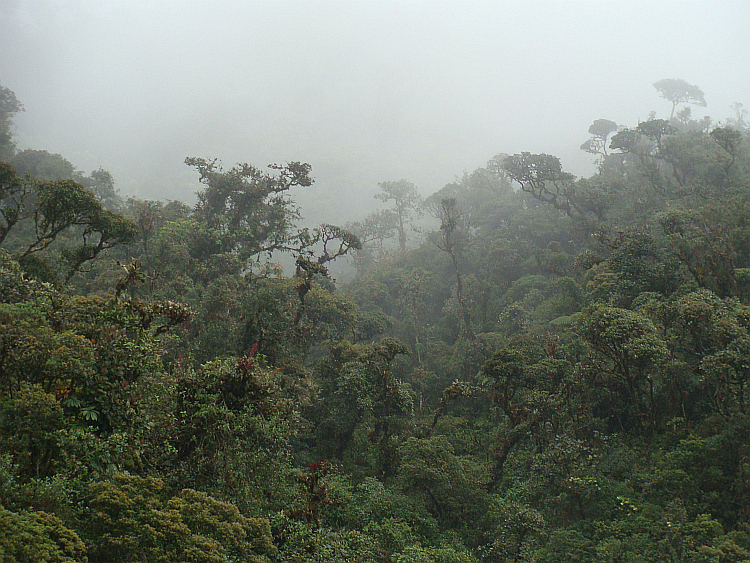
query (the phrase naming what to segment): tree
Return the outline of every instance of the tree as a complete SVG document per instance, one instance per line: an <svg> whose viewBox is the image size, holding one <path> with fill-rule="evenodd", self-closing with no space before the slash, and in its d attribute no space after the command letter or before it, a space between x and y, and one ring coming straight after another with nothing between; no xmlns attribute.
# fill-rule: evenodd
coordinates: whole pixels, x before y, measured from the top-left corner
<svg viewBox="0 0 750 563"><path fill-rule="evenodd" d="M740 131L744 131L748 129L748 110L744 109L744 105L739 102L735 102L729 107L734 111L735 115L734 117L727 120L729 124L734 128Z"/></svg>
<svg viewBox="0 0 750 563"><path fill-rule="evenodd" d="M96 561L109 562L132 561L150 561L171 562L194 561L221 563L240 560L252 563L265 563L277 552L272 542L269 522L265 519L244 517L235 505L217 500L197 490L185 489L174 495L169 494L166 484L162 480L120 474L111 480L94 484L89 488L88 501L89 510L84 525L90 538L92 556Z"/></svg>
<svg viewBox="0 0 750 563"><path fill-rule="evenodd" d="M17 223L31 216L31 210L28 203L34 197L34 181L27 177L19 177L14 169L10 164L0 161L0 246Z"/></svg>
<svg viewBox="0 0 750 563"><path fill-rule="evenodd" d="M500 442L493 452L492 480L489 488L494 488L499 484L503 474L503 467L511 451L529 431L531 424L524 424L529 415L526 409L515 401L516 394L529 384L527 372L529 366L533 361L528 351L521 349L503 348L495 352L482 368L481 372L485 384L488 384L493 392L493 402L500 407L510 423L510 431L501 438Z"/></svg>
<svg viewBox="0 0 750 563"><path fill-rule="evenodd" d="M631 410L638 425L643 426L644 407L642 405L645 394L647 405L644 409L650 413L649 421L651 430L655 430L657 410L656 389L659 384L657 376L660 362L668 356L668 350L665 342L660 337L654 324L647 318L634 311L598 304L585 311L581 324L581 334L596 351L602 354L611 364L611 372L615 378L614 392L624 394L626 409Z"/></svg>
<svg viewBox="0 0 750 563"><path fill-rule="evenodd" d="M638 155L641 164L650 163L653 158L664 158L663 138L677 134L677 129L666 120L660 119L650 119L641 123L634 129L624 128L611 138L610 148L623 152Z"/></svg>
<svg viewBox="0 0 750 563"><path fill-rule="evenodd" d="M564 211L570 217L573 211L579 211L575 200L574 175L563 171L558 157L546 154L533 154L524 152L506 158L503 164L504 169L512 179L520 184L522 190L540 201L551 204L557 209Z"/></svg>
<svg viewBox="0 0 750 563"><path fill-rule="evenodd" d="M20 233L12 242L16 257L23 265L33 263L33 256L46 250L56 241L66 239L62 245L63 283L67 284L86 262L93 261L102 252L113 247L133 242L138 234L137 226L124 217L104 208L92 193L73 180L36 180L28 176L20 177L9 164L0 162L0 244L6 243L9 234L25 220L33 224L33 228ZM69 233L71 229L81 240L80 244L71 243Z"/></svg>
<svg viewBox="0 0 750 563"><path fill-rule="evenodd" d="M723 164L725 179L725 185L729 188L730 182L730 171L737 158L738 150L741 145L743 140L743 136L741 132L728 126L726 127L716 127L710 133L710 137L725 151L722 153L724 164ZM724 156L724 153L729 156L729 159Z"/></svg>
<svg viewBox="0 0 750 563"><path fill-rule="evenodd" d="M733 198L723 205L708 205L698 209L671 211L659 217L659 222L675 254L684 264L699 286L713 291L721 297L737 296L739 290L735 272L738 266L747 267L748 236L750 232L750 227L747 223L748 204L745 198Z"/></svg>
<svg viewBox="0 0 750 563"><path fill-rule="evenodd" d="M290 375L267 366L265 360L254 348L245 356L207 362L197 370L180 369L173 406L176 427L167 422L162 434L169 442L169 455L167 463L174 466L171 477L186 486L195 486L199 483L202 490L220 498L231 500L244 511L281 510L295 495L290 479L292 470L290 452L290 445L299 429L299 408L309 401L302 371Z"/></svg>
<svg viewBox="0 0 750 563"><path fill-rule="evenodd" d="M739 329L740 334L735 338L722 350L710 356L705 357L701 366L706 380L714 384L718 391L715 395L717 407L720 412L728 412L733 406L743 415L747 413L746 402L746 385L750 379L750 367L747 360L750 355L750 338L746 332L743 335Z"/></svg>
<svg viewBox="0 0 750 563"><path fill-rule="evenodd" d="M345 255L354 250L360 250L362 246L361 242L355 234L344 228L328 224L322 224L311 232L304 230L296 235L295 239L299 242L298 255L313 261L321 267L337 258ZM316 247L320 247L316 258Z"/></svg>
<svg viewBox="0 0 750 563"><path fill-rule="evenodd" d="M357 236L362 244L362 248L354 252L354 264L357 269L363 271L373 264L386 253L385 240L393 237L398 225L395 213L389 208L372 212L363 221L348 223L345 228Z"/></svg>
<svg viewBox="0 0 750 563"><path fill-rule="evenodd" d="M522 202L515 196L512 179L504 169L502 165L508 155L502 153L495 156L488 161L486 167L477 169L470 173L466 172L454 182L447 184L428 199L432 201L439 201L444 198L455 198L461 208L464 221L469 228L474 229L482 225L495 224L507 220L508 216L512 215L514 207Z"/></svg>
<svg viewBox="0 0 750 563"><path fill-rule="evenodd" d="M625 128L612 136L610 143L610 149L618 150L624 153L632 153L642 156L644 151L640 151L638 150L642 140L641 135L636 130Z"/></svg>
<svg viewBox="0 0 750 563"><path fill-rule="evenodd" d="M92 193L105 209L121 212L124 203L117 192L114 179L110 172L102 168L92 171L88 176L78 169L68 160L60 154L52 154L45 150L26 149L13 155L8 161L20 175L28 175L39 180L74 180Z"/></svg>
<svg viewBox="0 0 750 563"><path fill-rule="evenodd" d="M103 251L122 244L128 244L135 240L139 230L135 224L114 212L104 209L92 194L72 180L57 180L37 183L35 207L32 215L35 229L35 237L19 255L19 260L46 249L69 227L81 227L82 244L62 251L67 266L64 275L64 283L68 282L84 263L93 260Z"/></svg>
<svg viewBox="0 0 750 563"><path fill-rule="evenodd" d="M65 526L62 520L55 515L40 511L29 511L11 512L0 505L0 558L7 563L29 563L43 561L47 563L82 563L87 561L85 545L74 531Z"/></svg>
<svg viewBox="0 0 750 563"><path fill-rule="evenodd" d="M24 107L17 98L15 93L9 89L0 85L0 160L8 160L15 152L15 143L13 139L12 124L13 116L17 113L24 111Z"/></svg>
<svg viewBox="0 0 750 563"><path fill-rule="evenodd" d="M313 282L316 278L328 278L329 272L325 264L347 254L351 250L358 250L362 248L359 238L352 233L338 226L324 224L314 229L311 234L306 228L295 237L298 244L295 277L300 279L297 289L299 304L294 320L294 326L298 329L305 309L305 296L313 288ZM317 245L319 253L316 259L314 255Z"/></svg>
<svg viewBox="0 0 750 563"><path fill-rule="evenodd" d="M676 135L677 129L669 124L668 120L658 119L650 119L640 123L635 130L652 141L655 145L655 157L661 157L663 152L662 139L667 136Z"/></svg>
<svg viewBox="0 0 750 563"><path fill-rule="evenodd" d="M443 198L435 209L435 215L441 221L439 237L437 244L439 249L449 254L454 268L456 279L456 296L460 306L464 332L471 342L476 338L471 325L471 319L464 291L462 270L459 264L460 239L462 234L461 223L461 214L455 198Z"/></svg>
<svg viewBox="0 0 750 563"><path fill-rule="evenodd" d="M632 160L624 155L632 155L636 157L635 166L625 173L634 180L640 179L653 190L659 201L664 202L662 198L680 196L706 189L701 186L707 183L705 178L696 179L696 173L705 174L711 167L703 165L707 147L712 144L704 133L693 130L682 132L668 120L655 118L652 113L648 120L639 123L634 129L625 128L611 137L610 148L619 151L623 167Z"/></svg>
<svg viewBox="0 0 750 563"><path fill-rule="evenodd" d="M618 125L613 121L605 119L597 119L592 124L587 131L593 136L581 145L580 149L593 154L600 154L607 157L607 140L610 134L618 130Z"/></svg>
<svg viewBox="0 0 750 563"><path fill-rule="evenodd" d="M370 463L379 475L389 477L393 471L397 444L406 432L413 407L413 398L409 389L394 377L392 365L397 355L409 354L408 348L400 341L391 337L385 337L380 342L362 346L343 341L333 346L329 355L319 363L318 372L321 383L321 399L316 406L319 428L318 446L323 455L332 455L344 460L357 433L365 431L369 443L374 449Z"/></svg>
<svg viewBox="0 0 750 563"><path fill-rule="evenodd" d="M119 212L124 208L123 202L117 192L114 180L110 172L102 168L100 168L91 172L88 177L79 172L76 173L74 179L82 185L86 189L93 193L99 203L106 209Z"/></svg>
<svg viewBox="0 0 750 563"><path fill-rule="evenodd" d="M437 436L430 438L420 439L409 437L399 448L401 463L397 476L398 487L403 491L420 499L433 515L448 526L455 528L471 528L482 516L481 511L485 510L488 498L485 488L487 478L486 469L476 460L469 456L456 455L453 446L445 436Z"/></svg>
<svg viewBox="0 0 750 563"><path fill-rule="evenodd" d="M493 404L501 410L504 417L496 437L496 444L492 451L493 458L489 488L493 490L509 477L504 474L505 466L515 450L522 444L532 440L538 444L548 441L552 435L560 432L560 411L565 401L561 390L567 386L567 377L570 367L566 360L541 356L541 350L524 345L502 348L496 351L480 370L480 379L483 389L491 394Z"/></svg>
<svg viewBox="0 0 750 563"><path fill-rule="evenodd" d="M195 209L195 215L206 228L197 242L206 254L235 253L243 263L264 252L269 253L278 250L293 250L289 245L295 220L299 218L297 209L288 197L289 190L297 186L308 187L313 181L309 174L311 168L309 164L294 162L284 165L273 164L268 167L277 173L268 173L248 164L239 164L225 171L216 159L210 161L200 158L186 158L185 163L198 171L201 183L205 186L198 194L198 203Z"/></svg>
<svg viewBox="0 0 750 563"><path fill-rule="evenodd" d="M75 178L76 174L76 170L73 164L61 155L56 153L54 154L44 150L40 150L26 149L14 155L9 161L19 175L28 175L39 180L45 181L60 180L71 180Z"/></svg>
<svg viewBox="0 0 750 563"><path fill-rule="evenodd" d="M391 181L379 183L381 193L376 194L374 197L384 202L394 201L393 212L397 220L397 227L399 239L399 246L402 252L406 251L407 234L406 230L407 224L419 210L421 205L421 197L413 184L403 179L399 181Z"/></svg>
<svg viewBox="0 0 750 563"><path fill-rule="evenodd" d="M681 79L668 78L657 81L653 85L656 90L666 99L672 103L672 107L670 115L670 122L674 116L675 109L677 105L685 103L691 104L703 107L707 105L702 91L697 85L692 85Z"/></svg>
<svg viewBox="0 0 750 563"><path fill-rule="evenodd" d="M641 229L629 229L618 232L615 238L600 229L595 235L598 241L610 250L610 255L591 270L591 278L609 273L614 276L606 286L596 290L597 283L592 279L589 283L590 291L595 298L608 298L612 303L627 307L643 292L653 292L668 296L676 289L683 277L677 259L670 256L663 244L658 244L653 234ZM608 294L598 293L605 289Z"/></svg>
<svg viewBox="0 0 750 563"><path fill-rule="evenodd" d="M151 241L161 229L165 220L164 205L161 201L147 200L142 200L132 197L127 199L127 205L129 214L134 220L138 227L143 248L143 254L149 256L149 245Z"/></svg>

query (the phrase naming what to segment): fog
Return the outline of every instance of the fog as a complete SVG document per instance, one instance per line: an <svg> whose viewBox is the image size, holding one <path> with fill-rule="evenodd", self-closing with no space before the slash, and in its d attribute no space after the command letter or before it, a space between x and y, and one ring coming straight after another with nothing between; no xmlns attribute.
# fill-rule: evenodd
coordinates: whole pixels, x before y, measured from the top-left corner
<svg viewBox="0 0 750 563"><path fill-rule="evenodd" d="M406 178L427 195L500 152L545 152L559 156L567 170L583 177L594 173L593 156L578 149L593 119L606 118L631 127L653 110L667 117L672 106L651 85L661 78L680 78L703 89L709 106L693 109L693 116L709 115L716 121L731 116L730 104L750 101L750 74L745 70L750 52L748 5L743 1L670 2L542 1L527 2L348 1L250 2L0 0L0 84L14 91L27 109L15 119L18 148L34 148L62 154L83 171L103 166L113 173L123 195L192 201L198 176L183 164L185 156L218 157L227 165L240 161L258 165L297 160L311 163L316 183L302 199L303 212L342 222L363 215L379 182Z"/></svg>

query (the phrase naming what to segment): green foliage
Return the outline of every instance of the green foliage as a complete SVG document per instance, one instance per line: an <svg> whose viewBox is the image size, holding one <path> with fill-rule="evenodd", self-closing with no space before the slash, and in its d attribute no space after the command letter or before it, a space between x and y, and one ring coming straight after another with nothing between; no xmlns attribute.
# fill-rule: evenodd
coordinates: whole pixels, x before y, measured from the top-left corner
<svg viewBox="0 0 750 563"><path fill-rule="evenodd" d="M380 481L372 477L368 477L351 489L349 496L344 498L335 506L328 510L327 521L336 525L359 529L369 526L383 534L395 534L402 539L397 541L406 547L413 538L413 543L431 543L437 535L439 527L434 517L425 509L424 505L405 494L385 485ZM392 523L398 530L391 530ZM389 541L396 541L395 536Z"/></svg>
<svg viewBox="0 0 750 563"><path fill-rule="evenodd" d="M94 195L72 179L55 179L60 177L69 178L72 174L49 173L53 179L35 180L27 176L23 178L18 177L12 167L2 162L0 166L0 194L2 201L0 212L4 224L0 224L0 244L10 241L16 252L16 257L22 262L32 260L39 261L45 264L49 262L49 252L44 252L57 241L63 241L58 258L62 281L66 283L76 274L85 263L92 261L103 251L133 242L138 234L137 226L127 219L104 208ZM67 235L69 230L77 230L81 240L80 244L73 243ZM33 224L33 231L26 225L26 230L20 229L27 222ZM48 256L41 260L39 252ZM48 273L44 278L53 279ZM8 239L9 234L15 235Z"/></svg>
<svg viewBox="0 0 750 563"><path fill-rule="evenodd" d="M272 520L272 526L276 540L280 545L278 560L293 563L311 562L318 563L336 563L342 561L360 561L364 563L380 563L386 555L385 551L377 545L375 539L358 530L340 529L312 529L309 524L291 520L282 514L276 514Z"/></svg>
<svg viewBox="0 0 750 563"><path fill-rule="evenodd" d="M398 563L474 563L478 560L467 549L457 549L451 546L439 547L424 547L415 545L405 548L403 552L394 560Z"/></svg>
<svg viewBox="0 0 750 563"><path fill-rule="evenodd" d="M485 469L480 463L468 456L456 456L450 443L443 435L424 439L409 438L398 448L401 461L397 477L399 489L419 500L429 511L435 517L445 525L471 533L470 523L481 519L481 508L488 500L484 487L488 479Z"/></svg>
<svg viewBox="0 0 750 563"><path fill-rule="evenodd" d="M93 377L94 347L89 339L73 330L60 330L51 323L52 311L42 301L0 305L0 320L2 347L0 354L2 361L0 365L0 385L12 397L25 382L40 385L48 392L64 388L78 388L88 379Z"/></svg>
<svg viewBox="0 0 750 563"><path fill-rule="evenodd" d="M668 355L668 349L651 321L635 312L603 305L594 305L585 312L581 321L581 334L608 363L603 366L611 376L603 378L602 384L612 393L611 414L618 417L621 427L626 428L636 424L637 428L654 430L659 422L660 411L656 397L663 382L659 375L660 367Z"/></svg>
<svg viewBox="0 0 750 563"><path fill-rule="evenodd" d="M0 438L3 455L8 455L12 465L13 493L4 493L4 502L67 513L73 509L71 504L93 478L101 478L117 468L141 469L146 420L155 420L157 411L143 398L144 382L164 374L153 336L141 326L142 322L126 308L111 299L91 298L65 298L51 288L26 280L11 263L10 274L5 281L13 280L17 287L16 295L26 292L30 300L0 305L1 345L0 380Z"/></svg>
<svg viewBox="0 0 750 563"><path fill-rule="evenodd" d="M594 542L587 538L577 530L563 529L558 529L552 533L544 549L539 552L538 557L538 561L546 563L592 563L597 561Z"/></svg>
<svg viewBox="0 0 750 563"><path fill-rule="evenodd" d="M174 455L170 463L174 465L172 476L182 486L201 486L215 496L230 499L245 510L280 509L292 502L296 495L292 483L292 471L288 447L296 431L299 404L306 399L301 389L279 371L267 368L259 358L239 358L208 363L196 372L186 371L178 381L176 411L177 432L170 437Z"/></svg>
<svg viewBox="0 0 750 563"><path fill-rule="evenodd" d="M234 505L219 501L201 492L185 488L174 496L169 493L164 482L154 478L144 478L121 474L108 481L94 484L89 488L88 511L84 524L90 547L90 556L98 561L113 562L142 559L158 562L172 562L191 561L209 563L227 563L237 558L254 563L267 562L276 552L271 540L268 520L244 517Z"/></svg>
<svg viewBox="0 0 750 563"><path fill-rule="evenodd" d="M734 272L735 265L746 266L749 230L747 202L743 199L727 202L727 206L705 206L698 210L690 210L670 212L660 217L659 221L677 257L681 260L700 287L710 289L722 298L739 294Z"/></svg>
<svg viewBox="0 0 750 563"><path fill-rule="evenodd" d="M59 154L52 154L45 150L26 149L17 153L11 158L8 161L20 175L27 175L42 181L69 180L73 180L76 172L75 167L71 162Z"/></svg>
<svg viewBox="0 0 750 563"><path fill-rule="evenodd" d="M499 155L426 199L434 218L421 224L424 241L406 237L421 212L415 188L407 182L383 182L378 198L392 206L348 230L328 224L298 230L299 211L289 196L293 188L311 185L309 165L294 163L264 171L242 163L226 171L215 161L187 158L201 182L197 206L130 199L123 208L111 175L100 168L86 177L61 155L16 149L0 138L13 163L0 165L0 461L0 559L12 561L304 561L421 562L580 561L744 561L750 557L749 313L750 240L747 222L750 152L740 105L729 127L693 120L687 107L665 120L655 116L630 128L597 119L583 148L597 155L598 174L576 181L553 155ZM703 102L700 90L672 79L654 85L674 106ZM353 252L358 276L343 292L327 275L330 261ZM0 91L2 127L21 105L5 91ZM276 263L275 251L291 253L297 264L292 278Z"/></svg>
<svg viewBox="0 0 750 563"><path fill-rule="evenodd" d="M381 339L380 343L362 346L343 341L332 347L330 355L321 361L319 371L322 400L316 403L311 414L318 423L318 457L334 457L343 460L355 437L366 431L366 442L372 450L370 459L358 461L358 465L370 466L369 470L388 476L392 473L398 444L410 426L413 403L413 395L408 387L396 380L392 371L392 365L397 355L409 353L405 345L397 339L389 337Z"/></svg>
<svg viewBox="0 0 750 563"><path fill-rule="evenodd" d="M49 476L53 470L53 463L59 454L57 432L63 425L63 407L52 394L46 393L37 385L32 387L25 383L16 391L15 396L0 403L0 434L3 438L5 452L14 452L16 456L15 460L18 465L18 471L23 475L37 478Z"/></svg>
<svg viewBox="0 0 750 563"><path fill-rule="evenodd" d="M677 261L670 258L663 246L658 243L654 236L647 232L637 229L619 233L614 241L602 233L598 233L600 240L613 248L608 257L597 264L588 274L591 279L589 287L596 299L607 300L613 303L628 308L637 296L645 292L658 293L667 296L676 290L681 280ZM596 286L603 283L602 276L611 275L608 286Z"/></svg>
<svg viewBox="0 0 750 563"><path fill-rule="evenodd" d="M88 177L81 174L77 174L75 179L85 188L93 194L99 203L107 210L118 212L122 211L124 206L123 202L117 192L113 176L106 169L100 168L91 172Z"/></svg>
<svg viewBox="0 0 750 563"><path fill-rule="evenodd" d="M592 124L588 130L592 137L581 145L580 149L593 154L598 154L607 155L607 140L610 134L618 130L618 125L613 121L605 119L597 119Z"/></svg>
<svg viewBox="0 0 750 563"><path fill-rule="evenodd" d="M295 186L307 187L312 184L309 165L297 162L286 165L270 165L277 174L269 174L247 164L240 164L227 171L223 170L216 160L210 161L199 158L186 158L185 163L198 171L201 181L206 187L198 193L199 203L195 211L207 229L197 233L199 237L196 243L203 246L206 254L237 252L241 260L245 261L256 254L284 248L290 243L290 230L299 214L286 197L286 191Z"/></svg>
<svg viewBox="0 0 750 563"><path fill-rule="evenodd" d="M83 563L87 561L85 545L74 531L66 527L62 521L54 515L39 511L33 512L26 511L12 512L0 506L0 557L4 563Z"/></svg>
<svg viewBox="0 0 750 563"><path fill-rule="evenodd" d="M540 201L550 204L556 209L563 211L569 216L575 211L579 211L573 184L574 176L563 171L559 159L554 156L546 154L533 154L526 152L506 157L502 167L510 177L521 185L521 189Z"/></svg>
<svg viewBox="0 0 750 563"><path fill-rule="evenodd" d="M603 354L613 362L616 373L627 380L634 380L640 377L645 377L648 370L667 354L666 348L659 338L655 327L649 320L632 311L601 305L595 305L586 311L581 324L582 333L595 349Z"/></svg>
<svg viewBox="0 0 750 563"><path fill-rule="evenodd" d="M27 301L34 301L53 295L53 290L51 286L42 282L37 279L29 279L25 274L20 264L11 257L4 249L0 249L0 303L7 303L12 304Z"/></svg>
<svg viewBox="0 0 750 563"><path fill-rule="evenodd" d="M497 529L491 535L492 541L480 546L479 551L482 561L497 562L518 559L532 559L535 550L545 538L546 523L542 515L531 507L513 501L496 503L492 510L495 521L499 524Z"/></svg>

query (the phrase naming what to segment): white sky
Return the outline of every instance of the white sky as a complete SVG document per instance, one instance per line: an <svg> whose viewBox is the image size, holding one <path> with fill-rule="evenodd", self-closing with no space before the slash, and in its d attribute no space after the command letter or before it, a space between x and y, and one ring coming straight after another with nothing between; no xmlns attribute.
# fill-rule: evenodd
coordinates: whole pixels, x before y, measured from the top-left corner
<svg viewBox="0 0 750 563"><path fill-rule="evenodd" d="M665 118L671 107L650 85L661 78L681 78L704 89L709 107L693 109L695 115L726 119L733 101L750 105L750 3L745 0L681 1L417 1L330 1L0 0L0 84L15 91L27 110L16 119L18 146L59 152L84 171L102 166L112 171L123 194L192 201L197 176L181 163L186 156L219 157L227 166L242 160L257 165L294 160L310 162L316 182L302 206L329 207L327 220L342 221L360 216L373 204L378 182L405 178L415 183L426 196L500 152L545 152L559 156L565 168L579 176L593 174L592 156L578 150L593 119L606 118L632 127L654 110Z"/></svg>

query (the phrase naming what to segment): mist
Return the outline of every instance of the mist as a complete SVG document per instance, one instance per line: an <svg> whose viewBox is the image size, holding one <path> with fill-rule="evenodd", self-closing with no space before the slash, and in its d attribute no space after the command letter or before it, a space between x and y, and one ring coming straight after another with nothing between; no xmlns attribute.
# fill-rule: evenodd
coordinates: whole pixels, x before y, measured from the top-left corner
<svg viewBox="0 0 750 563"><path fill-rule="evenodd" d="M750 77L743 67L750 50L746 35L750 20L745 2L486 2L458 3L423 1L397 2L122 2L5 0L0 6L0 83L14 91L27 110L15 117L17 146L59 152L82 170L104 167L112 172L122 195L190 201L198 187L196 174L182 163L186 155L221 159L227 167L239 161L262 166L271 162L309 161L317 183L299 197L306 218L341 222L362 217L373 207L378 182L406 178L427 196L463 173L484 165L494 154L527 151L559 156L566 170L583 177L595 172L593 157L579 149L593 120L603 118L633 126L653 111L662 117L669 115L670 103L660 98L651 83L663 78L681 78L705 91L707 108L693 108L693 116L710 115L716 122L731 116L730 104L749 101Z"/></svg>

